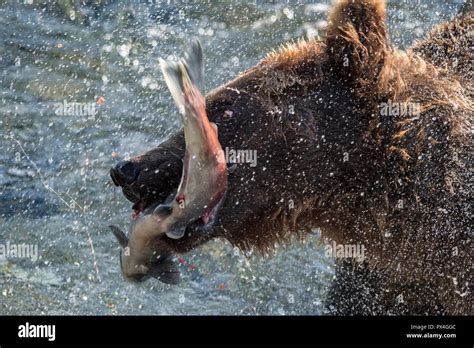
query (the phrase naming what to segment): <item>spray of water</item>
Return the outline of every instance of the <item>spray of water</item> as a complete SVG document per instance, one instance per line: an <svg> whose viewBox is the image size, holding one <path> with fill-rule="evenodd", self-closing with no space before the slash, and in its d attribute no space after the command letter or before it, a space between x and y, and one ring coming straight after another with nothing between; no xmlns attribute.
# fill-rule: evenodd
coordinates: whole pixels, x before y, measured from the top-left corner
<svg viewBox="0 0 474 348"><path fill-rule="evenodd" d="M42 174L39 168L33 160L29 157L21 143L17 139L10 135L5 135L5 138L10 140L14 142L19 148L27 160L33 167L38 176L40 181L44 188L52 193L64 204L70 209L78 208L80 212L84 225L87 226L87 207L85 203L82 205L76 200L68 193L59 192L47 183L46 178ZM93 258L93 264L97 277L98 281L101 282L101 278L99 270L93 241L89 231L86 228L86 234ZM70 201L69 203L64 197L67 197Z"/></svg>

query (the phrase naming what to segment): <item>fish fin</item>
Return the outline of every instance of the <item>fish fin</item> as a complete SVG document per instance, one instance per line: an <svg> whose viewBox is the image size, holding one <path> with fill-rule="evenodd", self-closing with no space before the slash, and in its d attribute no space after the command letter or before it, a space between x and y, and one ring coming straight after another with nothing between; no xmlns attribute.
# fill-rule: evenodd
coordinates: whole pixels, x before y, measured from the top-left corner
<svg viewBox="0 0 474 348"><path fill-rule="evenodd" d="M210 124L214 130L216 135L217 137L218 135L218 127L214 122L210 122Z"/></svg>
<svg viewBox="0 0 474 348"><path fill-rule="evenodd" d="M192 83L196 86L203 97L205 96L204 70L204 63L202 49L199 40L195 39L191 44L189 48L185 51L184 56L181 61L182 61L190 77Z"/></svg>
<svg viewBox="0 0 474 348"><path fill-rule="evenodd" d="M171 238L172 239L179 239L183 237L185 233L186 227L185 225L178 225L176 226L172 226L166 233L167 237Z"/></svg>
<svg viewBox="0 0 474 348"><path fill-rule="evenodd" d="M158 215L159 217L164 218L170 215L171 215L172 211L173 210L171 205L164 204L160 204L153 212L154 215Z"/></svg>
<svg viewBox="0 0 474 348"><path fill-rule="evenodd" d="M183 81L185 77L189 80L187 73L182 67L182 63L178 63L164 60L160 58L159 61L160 65L165 81L178 108L181 114L184 114L185 108L184 89L184 85ZM183 71L187 75L183 77Z"/></svg>
<svg viewBox="0 0 474 348"><path fill-rule="evenodd" d="M180 273L178 267L178 265L174 262L172 257L168 257L161 261L156 262L152 264L148 273L151 276L155 278L164 283L174 285L180 283Z"/></svg>
<svg viewBox="0 0 474 348"><path fill-rule="evenodd" d="M205 99L203 64L203 59L201 47L198 41L195 41L185 53L183 58L178 62L166 61L160 58L159 63L167 85L178 108L181 114L184 114L186 102L185 97L193 89L198 91L203 103L205 103Z"/></svg>
<svg viewBox="0 0 474 348"><path fill-rule="evenodd" d="M163 272L156 278L160 281L166 284L175 285L179 284L180 282L180 273L178 272Z"/></svg>
<svg viewBox="0 0 474 348"><path fill-rule="evenodd" d="M203 222L203 228L206 229L212 228L216 219L217 215L223 204L226 198L227 194L227 189L226 189L222 196L222 197L218 203L213 207L211 211L210 211L202 218Z"/></svg>
<svg viewBox="0 0 474 348"><path fill-rule="evenodd" d="M124 248L128 245L128 239L125 233L118 227L113 225L109 225L108 227L109 227L114 235L118 241L121 247Z"/></svg>

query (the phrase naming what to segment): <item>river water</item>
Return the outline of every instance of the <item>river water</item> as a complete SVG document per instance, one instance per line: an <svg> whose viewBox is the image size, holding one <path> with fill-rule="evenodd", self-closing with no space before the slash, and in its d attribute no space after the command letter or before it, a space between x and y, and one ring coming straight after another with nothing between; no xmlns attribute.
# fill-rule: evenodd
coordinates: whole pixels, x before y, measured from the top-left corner
<svg viewBox="0 0 474 348"><path fill-rule="evenodd" d="M180 122L158 67L158 58L180 53L187 42L196 37L200 39L205 53L207 86L210 90L258 62L268 52L284 42L303 36L318 36L325 24L325 13L329 7L328 1L269 3L259 2L204 2L198 5L189 2L125 1L99 1L84 6L78 1L0 1L0 246L20 244L37 248L37 257L0 257L0 314L195 314L322 314L324 294L333 276L333 261L325 256L316 233L304 242L281 248L271 257L245 256L223 241L213 241L180 259L183 279L180 285L170 286L152 280L138 286L124 282L119 271L118 245L106 225L112 223L126 228L130 222L131 205L111 182L107 171L119 160L142 152L156 145L179 127ZM392 41L403 48L423 36L430 27L452 17L458 10L462 1L388 1L388 24ZM63 110L65 103L76 103L83 108L71 115Z"/></svg>

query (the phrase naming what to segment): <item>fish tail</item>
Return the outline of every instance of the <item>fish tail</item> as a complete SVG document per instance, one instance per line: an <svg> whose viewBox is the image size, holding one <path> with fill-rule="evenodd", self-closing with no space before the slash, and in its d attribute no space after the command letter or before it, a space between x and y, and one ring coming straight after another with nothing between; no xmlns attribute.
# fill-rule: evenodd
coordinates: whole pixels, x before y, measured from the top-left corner
<svg viewBox="0 0 474 348"><path fill-rule="evenodd" d="M185 110L193 105L204 104L204 87L203 58L201 46L196 39L185 53L183 58L179 62L167 61L160 58L160 66L164 76L167 85L178 108L183 115Z"/></svg>

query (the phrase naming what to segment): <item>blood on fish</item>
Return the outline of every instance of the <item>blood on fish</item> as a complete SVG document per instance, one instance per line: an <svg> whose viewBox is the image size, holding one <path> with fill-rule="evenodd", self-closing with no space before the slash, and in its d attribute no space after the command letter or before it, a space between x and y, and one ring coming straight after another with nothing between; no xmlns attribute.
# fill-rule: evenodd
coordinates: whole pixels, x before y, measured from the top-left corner
<svg viewBox="0 0 474 348"><path fill-rule="evenodd" d="M185 200L184 194L180 194L176 196L176 201L178 204L182 204Z"/></svg>
<svg viewBox="0 0 474 348"><path fill-rule="evenodd" d="M142 210L138 209L132 209L134 210L132 214L132 219L137 219L140 214L141 214Z"/></svg>

